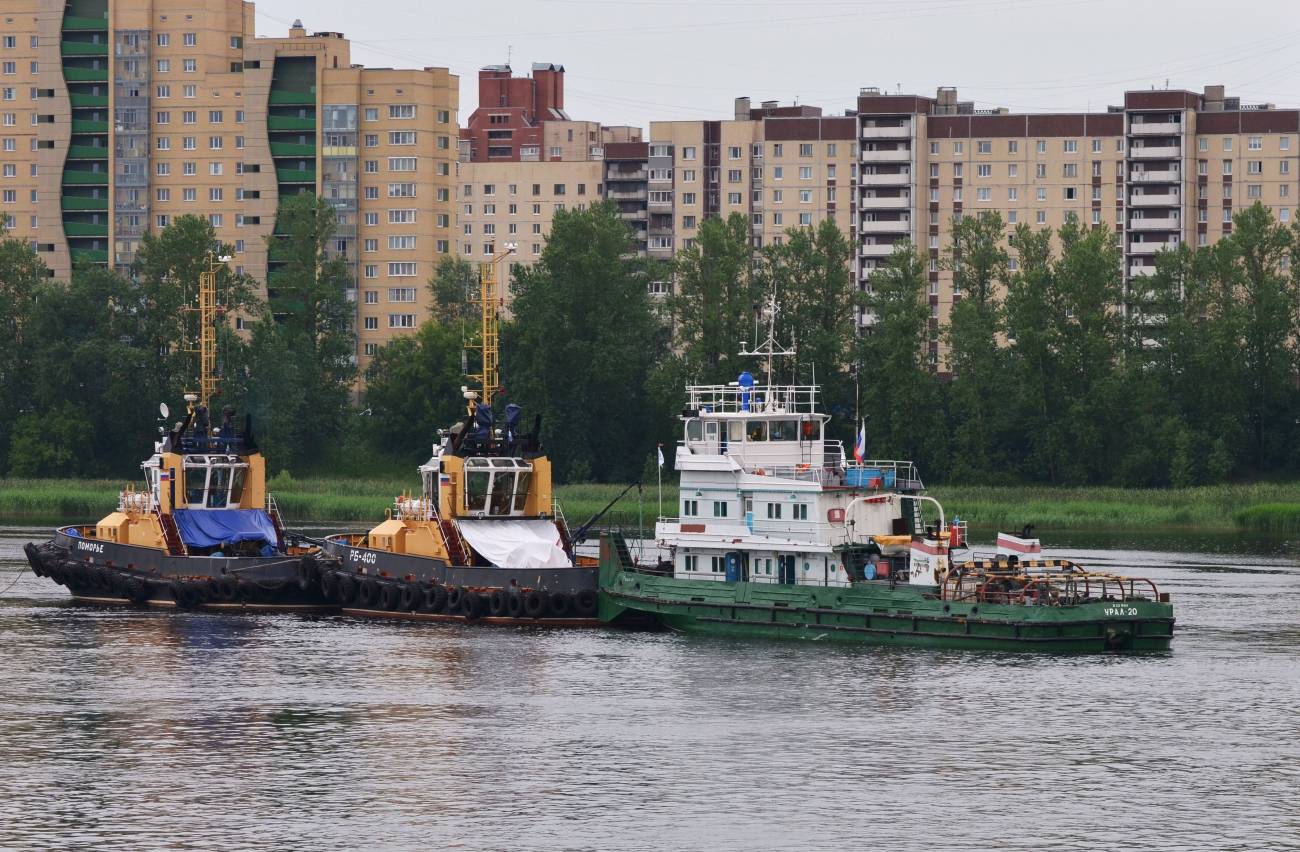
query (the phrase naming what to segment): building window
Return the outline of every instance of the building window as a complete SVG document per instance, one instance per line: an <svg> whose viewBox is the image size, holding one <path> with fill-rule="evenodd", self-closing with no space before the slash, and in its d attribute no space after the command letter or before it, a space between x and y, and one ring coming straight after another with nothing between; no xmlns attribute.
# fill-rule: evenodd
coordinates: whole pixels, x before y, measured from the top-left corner
<svg viewBox="0 0 1300 852"><path fill-rule="evenodd" d="M728 193L728 205L739 205L743 203L743 193Z"/></svg>
<svg viewBox="0 0 1300 852"><path fill-rule="evenodd" d="M390 303L394 302L399 303L414 303L416 300L416 288L389 288L388 293L388 300Z"/></svg>
<svg viewBox="0 0 1300 852"><path fill-rule="evenodd" d="M1248 185L1248 189L1247 198L1252 199L1257 199L1262 198L1262 185Z"/></svg>
<svg viewBox="0 0 1300 852"><path fill-rule="evenodd" d="M156 97L160 99L166 99L170 98L170 86L156 86Z"/></svg>
<svg viewBox="0 0 1300 852"><path fill-rule="evenodd" d="M403 235L405 236L389 236L388 241L388 246L390 250L412 250L416 249L416 236Z"/></svg>
<svg viewBox="0 0 1300 852"><path fill-rule="evenodd" d="M693 192L682 193L682 205L695 205L697 202L697 194ZM779 191L777 191L776 195L779 195Z"/></svg>
<svg viewBox="0 0 1300 852"><path fill-rule="evenodd" d="M219 202L223 200L223 188L210 188L210 202Z"/></svg>
<svg viewBox="0 0 1300 852"><path fill-rule="evenodd" d="M222 227L223 219L222 214L209 214L209 220L212 227L217 228Z"/></svg>
<svg viewBox="0 0 1300 852"><path fill-rule="evenodd" d="M977 190L977 201L991 201L991 189L987 188L981 188Z"/></svg>
<svg viewBox="0 0 1300 852"><path fill-rule="evenodd" d="M1078 166L1074 163L1070 163L1068 164L1064 164L1063 171L1063 177L1068 178L1077 178L1078 174Z"/></svg>
<svg viewBox="0 0 1300 852"><path fill-rule="evenodd" d="M977 177L984 178L989 178L992 174L992 166L987 164L982 164L977 166Z"/></svg>
<svg viewBox="0 0 1300 852"><path fill-rule="evenodd" d="M365 317L363 320L364 330L378 330L378 317Z"/></svg>
<svg viewBox="0 0 1300 852"><path fill-rule="evenodd" d="M1036 223L1041 225L1042 224L1046 224L1046 211L1038 211L1036 218Z"/></svg>
<svg viewBox="0 0 1300 852"><path fill-rule="evenodd" d="M390 183L388 196L391 198L412 198L416 197L416 183Z"/></svg>
<svg viewBox="0 0 1300 852"><path fill-rule="evenodd" d="M812 226L812 213L799 213L799 222L800 226Z"/></svg>
<svg viewBox="0 0 1300 852"><path fill-rule="evenodd" d="M1248 161L1248 174L1253 175L1257 175L1262 174L1262 161Z"/></svg>
<svg viewBox="0 0 1300 852"><path fill-rule="evenodd" d="M800 203L811 203L813 194L811 190L799 190L799 199Z"/></svg>
<svg viewBox="0 0 1300 852"><path fill-rule="evenodd" d="M389 131L389 144L396 146L414 145L417 144L417 133L414 131Z"/></svg>
<svg viewBox="0 0 1300 852"><path fill-rule="evenodd" d="M940 155L940 142L930 142L930 155Z"/></svg>
<svg viewBox="0 0 1300 852"><path fill-rule="evenodd" d="M183 88L183 98L191 99L196 98L196 85L185 85Z"/></svg>
<svg viewBox="0 0 1300 852"><path fill-rule="evenodd" d="M413 262L390 262L388 265L388 273L389 277L406 277L415 276L417 264Z"/></svg>
<svg viewBox="0 0 1300 852"><path fill-rule="evenodd" d="M416 118L416 107L413 105L389 105L389 119L412 119Z"/></svg>
<svg viewBox="0 0 1300 852"><path fill-rule="evenodd" d="M390 314L388 327L391 329L406 329L415 328L415 314Z"/></svg>
<svg viewBox="0 0 1300 852"><path fill-rule="evenodd" d="M1037 153L1042 154L1046 153L1047 147L1046 140L1037 140L1036 147Z"/></svg>
<svg viewBox="0 0 1300 852"><path fill-rule="evenodd" d="M1073 187L1068 187L1064 189L1064 199L1067 201L1072 201L1077 199L1077 189Z"/></svg>
<svg viewBox="0 0 1300 852"><path fill-rule="evenodd" d="M364 272L365 278L370 279L378 278L378 265L366 265ZM377 291L374 295L377 303ZM367 299L369 299L370 293L367 293Z"/></svg>
<svg viewBox="0 0 1300 852"><path fill-rule="evenodd" d="M170 60L161 59L156 61L156 69L157 73L170 73Z"/></svg>

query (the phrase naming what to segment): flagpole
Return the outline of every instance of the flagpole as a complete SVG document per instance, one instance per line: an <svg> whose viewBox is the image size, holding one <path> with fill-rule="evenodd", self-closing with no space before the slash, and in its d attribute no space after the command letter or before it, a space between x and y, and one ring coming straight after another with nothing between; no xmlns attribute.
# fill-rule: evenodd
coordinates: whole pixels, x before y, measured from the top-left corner
<svg viewBox="0 0 1300 852"><path fill-rule="evenodd" d="M662 473L663 463L662 448L663 444L661 442L658 446L658 517L663 518L662 507Z"/></svg>

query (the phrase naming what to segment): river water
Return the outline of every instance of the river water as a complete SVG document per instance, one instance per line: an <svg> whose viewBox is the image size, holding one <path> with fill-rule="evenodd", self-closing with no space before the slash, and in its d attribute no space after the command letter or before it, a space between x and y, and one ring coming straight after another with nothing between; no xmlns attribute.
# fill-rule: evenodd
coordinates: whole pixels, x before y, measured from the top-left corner
<svg viewBox="0 0 1300 852"><path fill-rule="evenodd" d="M0 849L411 849L1243 850L1300 849L1300 547L1286 540L1230 535L1045 535L1055 555L1149 576L1172 595L1178 624L1172 653L1145 657L1061 657L722 640L661 633L378 623L344 617L236 616L79 607L67 603L65 589L22 572L21 543L42 536L42 528L0 523L0 789L4 790Z"/></svg>

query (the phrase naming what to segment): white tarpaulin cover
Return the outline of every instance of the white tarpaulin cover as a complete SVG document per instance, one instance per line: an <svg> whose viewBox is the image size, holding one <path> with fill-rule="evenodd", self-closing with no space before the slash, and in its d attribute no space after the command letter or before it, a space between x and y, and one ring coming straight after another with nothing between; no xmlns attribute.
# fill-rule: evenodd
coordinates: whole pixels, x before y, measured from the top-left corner
<svg viewBox="0 0 1300 852"><path fill-rule="evenodd" d="M463 537L475 552L499 567L528 569L572 567L572 563L560 545L560 536L555 524L545 520L524 520L476 521L460 520L458 524Z"/></svg>

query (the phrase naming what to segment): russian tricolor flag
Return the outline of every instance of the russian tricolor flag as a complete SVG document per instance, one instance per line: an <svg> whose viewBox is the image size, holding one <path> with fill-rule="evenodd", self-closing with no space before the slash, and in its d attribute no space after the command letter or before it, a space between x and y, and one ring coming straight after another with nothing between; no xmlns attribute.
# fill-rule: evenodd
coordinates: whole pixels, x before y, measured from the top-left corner
<svg viewBox="0 0 1300 852"><path fill-rule="evenodd" d="M865 459L865 423L863 423L854 446L854 456L859 463L863 463Z"/></svg>

